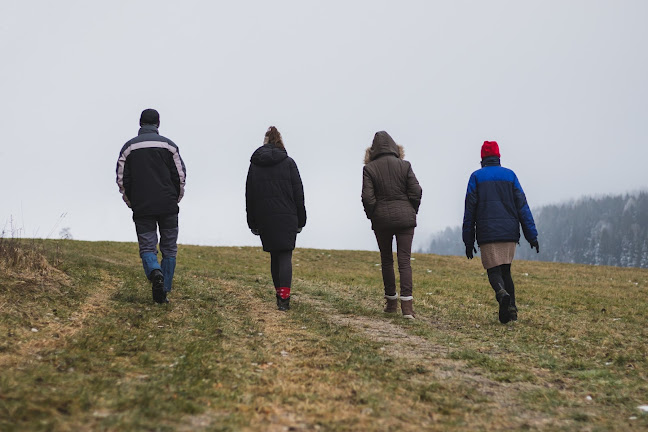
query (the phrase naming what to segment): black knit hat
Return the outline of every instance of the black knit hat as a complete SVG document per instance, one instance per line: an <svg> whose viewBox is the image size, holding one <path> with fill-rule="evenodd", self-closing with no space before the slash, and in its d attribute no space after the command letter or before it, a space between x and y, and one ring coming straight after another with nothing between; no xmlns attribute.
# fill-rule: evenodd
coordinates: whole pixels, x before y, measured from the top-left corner
<svg viewBox="0 0 648 432"><path fill-rule="evenodd" d="M159 113L154 109L149 108L142 111L140 118L140 125L148 124L151 125L159 125L160 120L159 119Z"/></svg>

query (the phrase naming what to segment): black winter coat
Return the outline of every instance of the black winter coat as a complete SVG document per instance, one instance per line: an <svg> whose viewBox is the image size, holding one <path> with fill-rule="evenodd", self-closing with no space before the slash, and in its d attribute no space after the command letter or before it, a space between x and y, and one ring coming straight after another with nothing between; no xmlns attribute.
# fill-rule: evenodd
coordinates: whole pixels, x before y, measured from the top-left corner
<svg viewBox="0 0 648 432"><path fill-rule="evenodd" d="M249 228L259 230L264 251L268 252L293 250L295 246L297 230L305 226L306 222L306 215L303 186L297 166L293 159L288 156L286 150L267 144L257 149L252 155L246 183L246 205L247 219Z"/></svg>
<svg viewBox="0 0 648 432"><path fill-rule="evenodd" d="M136 137L128 141L121 149L116 168L116 180L125 202L132 209L134 217L179 213L178 205L184 194L186 175L186 169L179 152L178 146L166 137L159 135L156 125L142 125Z"/></svg>
<svg viewBox="0 0 648 432"><path fill-rule="evenodd" d="M397 145L387 132L382 131L376 133L371 147L367 149L363 174L362 201L366 215L372 222L372 230L395 230L416 227L416 219L422 196L422 190L409 162L402 159L404 155L403 147Z"/></svg>

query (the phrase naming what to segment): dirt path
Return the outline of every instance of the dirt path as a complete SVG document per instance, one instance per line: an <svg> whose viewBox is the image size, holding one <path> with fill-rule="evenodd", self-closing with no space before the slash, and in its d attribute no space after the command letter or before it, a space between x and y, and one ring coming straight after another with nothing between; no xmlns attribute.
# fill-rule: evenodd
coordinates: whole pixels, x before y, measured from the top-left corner
<svg viewBox="0 0 648 432"><path fill-rule="evenodd" d="M257 365L260 374L271 373L266 386L253 393L260 395L277 394L291 401L288 405L267 396L258 396L250 408L250 430L261 430L273 432L318 430L321 424L333 424L337 421L358 425L357 430L404 430L439 429L429 414L429 406L413 403L410 395L394 394L390 398L403 414L392 418L376 417L370 408L355 406L352 399L356 391L353 378L345 382L344 377L333 377L322 364L340 360L323 357L314 340L317 336L305 326L297 326L288 314L276 310L272 292L268 289L267 299L261 299L250 289L244 289L229 281L217 280L219 287L227 295L235 295L247 306L248 316L262 331L264 349L270 352L270 361ZM422 365L432 372L422 376L414 374L409 379L414 383L441 382L471 388L485 400L490 412L471 417L469 424L476 427L492 427L493 423L499 423L504 428L519 428L542 429L567 425L544 413L528 410L521 402L521 393L539 388L533 384L521 383L501 383L488 379L462 361L448 358L449 348L409 333L407 329L387 319L377 319L365 316L341 314L318 298L301 293L293 297L293 302L304 302L316 308L331 325L350 328L367 340L383 344L380 353L401 366L405 363L413 368ZM187 416L183 420L187 426L184 430L209 430L223 413L209 412L196 416ZM316 394L316 400L308 400L303 394ZM414 423L403 422L403 418L417 419ZM494 422L493 414L502 419Z"/></svg>
<svg viewBox="0 0 648 432"><path fill-rule="evenodd" d="M257 394L273 393L273 389L282 394L289 394L302 388L304 377L292 372L299 370L300 352L304 349L299 341L309 336L305 328L297 328L291 325L286 313L278 311L270 296L267 301L260 300L252 290L237 285L231 281L219 279L209 279L213 286L217 286L223 295L233 295L243 304L247 306L247 315L232 318L239 321L251 320L257 327L262 329L264 350L270 351L272 360L262 364L255 365L259 374L268 373L275 373L281 378L281 382L274 381L266 388L258 389ZM316 426L297 411L278 403L269 402L258 396L251 406L240 407L241 410L249 410L248 414L251 418L251 425L248 430L261 430L271 432L318 430ZM179 428L179 431L192 431L209 430L218 424L218 420L224 413L208 410L200 415L183 417L184 426Z"/></svg>
<svg viewBox="0 0 648 432"><path fill-rule="evenodd" d="M64 345L69 338L84 328L89 317L97 315L108 310L107 300L113 292L117 281L104 270L101 270L101 281L96 288L72 314L66 319L56 317L53 313L49 312L38 321L38 325L31 332L24 335L16 335L16 344L13 349L5 353L0 353L0 367L19 367L39 360L39 353L45 350L52 350Z"/></svg>
<svg viewBox="0 0 648 432"><path fill-rule="evenodd" d="M347 326L362 334L369 340L383 344L381 351L399 362L406 361L414 365L424 365L433 371L434 378L440 381L449 380L458 381L470 387L491 401L491 405L503 416L514 421L514 427L532 427L543 428L549 426L566 426L543 413L530 411L520 404L520 393L541 389L541 387L530 383L502 383L488 379L462 361L446 358L453 349L447 346L436 344L420 336L409 334L407 330L388 319L379 320L361 315L341 315L321 300L302 293L299 299L314 306L335 325Z"/></svg>

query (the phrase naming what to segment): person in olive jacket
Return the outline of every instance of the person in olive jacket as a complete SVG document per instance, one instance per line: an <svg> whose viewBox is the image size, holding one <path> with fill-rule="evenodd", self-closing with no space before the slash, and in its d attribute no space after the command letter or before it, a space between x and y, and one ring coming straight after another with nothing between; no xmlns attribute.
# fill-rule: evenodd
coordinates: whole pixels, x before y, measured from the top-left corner
<svg viewBox="0 0 648 432"><path fill-rule="evenodd" d="M366 149L363 176L362 201L367 218L371 220L380 252L386 305L384 311L388 313L397 312L398 300L393 263L392 244L395 236L397 244L397 257L400 276L400 296L402 313L405 318L414 319L415 315L413 308L413 285L411 263L411 249L418 210L421 202L422 190L412 169L410 162L403 160L404 150L402 146L397 145L387 132L381 131L375 134L371 148Z"/></svg>
<svg viewBox="0 0 648 432"><path fill-rule="evenodd" d="M264 251L271 253L271 272L275 288L278 309L284 311L289 309L292 274L292 252L295 247L297 233L301 232L306 223L306 215L303 186L297 166L294 160L288 156L280 132L272 125L266 132L263 146L259 147L252 155L246 183L246 208L248 225L254 235L260 235Z"/></svg>

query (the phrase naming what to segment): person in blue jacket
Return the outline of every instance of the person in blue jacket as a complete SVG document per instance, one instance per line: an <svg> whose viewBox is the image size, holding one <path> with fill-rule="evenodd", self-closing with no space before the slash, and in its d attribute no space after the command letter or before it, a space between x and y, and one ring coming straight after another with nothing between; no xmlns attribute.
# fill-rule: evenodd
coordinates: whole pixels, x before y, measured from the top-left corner
<svg viewBox="0 0 648 432"><path fill-rule="evenodd" d="M516 245L520 238L520 224L527 242L539 253L538 235L532 214L521 186L515 173L511 170L501 166L499 147L496 141L485 141L481 150L482 168L472 173L469 180L466 195L462 234L467 258L471 259L477 250L474 246L475 238L480 248L483 267L487 270L489 281L494 290L499 306L499 319L502 324L517 319L517 307L515 301L515 289L511 274L511 264L514 257Z"/></svg>

